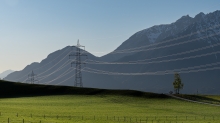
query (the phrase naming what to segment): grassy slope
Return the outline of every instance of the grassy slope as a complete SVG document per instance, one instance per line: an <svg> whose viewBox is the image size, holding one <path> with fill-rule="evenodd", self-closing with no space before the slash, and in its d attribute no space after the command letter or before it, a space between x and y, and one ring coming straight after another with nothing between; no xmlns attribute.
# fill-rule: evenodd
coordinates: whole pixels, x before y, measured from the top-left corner
<svg viewBox="0 0 220 123"><path fill-rule="evenodd" d="M220 96L214 95L190 95L178 94L180 95L176 95L176 96L191 100L202 102L213 104L217 104L220 105Z"/></svg>
<svg viewBox="0 0 220 123"><path fill-rule="evenodd" d="M205 97L210 98L216 100L220 102L220 96L216 95L205 95Z"/></svg>
<svg viewBox="0 0 220 123"><path fill-rule="evenodd" d="M26 123L27 121L33 122L52 123L57 122L57 123L85 122L96 123L109 122L127 122L140 122L140 118L143 123L148 119L148 122L155 122L168 123L172 122L187 123L199 122L200 123L220 123L220 107L216 107L212 106L193 103L182 101L166 97L166 96L157 94L140 92L138 91L129 91L94 89L84 89L68 87L54 86L49 86L29 85L16 83L0 82L1 97L9 97L0 99L0 110L1 114L0 118L0 122L6 122L9 117L11 122L20 122L24 119ZM3 90L7 90L11 94L5 94ZM14 96L15 92L17 98L9 98ZM21 96L27 96L26 92L29 97L20 97ZM38 95L47 95L45 96L36 96ZM214 97L219 98L219 95ZM18 117L16 116L18 112ZM33 97L30 96L36 95Z"/></svg>

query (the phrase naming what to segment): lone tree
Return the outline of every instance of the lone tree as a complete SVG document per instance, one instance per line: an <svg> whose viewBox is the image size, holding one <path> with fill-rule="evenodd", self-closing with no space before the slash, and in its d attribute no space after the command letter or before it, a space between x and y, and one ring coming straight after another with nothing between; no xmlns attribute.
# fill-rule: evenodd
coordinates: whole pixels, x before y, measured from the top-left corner
<svg viewBox="0 0 220 123"><path fill-rule="evenodd" d="M175 73L174 78L173 87L174 85L174 90L176 94L179 94L180 89L183 89L184 84L181 82L181 79L179 74L177 73Z"/></svg>

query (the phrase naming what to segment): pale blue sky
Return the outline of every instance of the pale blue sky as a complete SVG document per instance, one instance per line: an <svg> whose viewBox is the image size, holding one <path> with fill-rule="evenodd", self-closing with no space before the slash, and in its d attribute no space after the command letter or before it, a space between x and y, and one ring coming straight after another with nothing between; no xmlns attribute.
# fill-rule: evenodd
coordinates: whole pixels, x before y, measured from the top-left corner
<svg viewBox="0 0 220 123"><path fill-rule="evenodd" d="M87 50L97 56L101 56L115 49L124 41L136 32L154 25L167 24L175 21L182 16L187 14L193 17L200 12L208 13L216 10L220 10L220 0L0 0L0 54L1 58L0 63L0 73L7 69L17 70L21 70L27 65L33 62L39 62L43 59L50 53L69 45L75 45L79 38L81 45L85 45Z"/></svg>

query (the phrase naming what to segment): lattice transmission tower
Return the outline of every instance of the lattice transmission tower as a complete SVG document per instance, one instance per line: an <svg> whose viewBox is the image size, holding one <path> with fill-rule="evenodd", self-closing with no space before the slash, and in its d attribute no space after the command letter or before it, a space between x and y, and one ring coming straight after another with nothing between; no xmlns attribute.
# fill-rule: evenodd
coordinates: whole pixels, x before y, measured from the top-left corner
<svg viewBox="0 0 220 123"><path fill-rule="evenodd" d="M79 39L76 46L72 46L76 48L76 50L74 54L70 54L69 57L70 58L71 56L75 56L75 60L71 63L71 67L73 63L74 65L75 63L75 77L74 86L77 87L83 87L82 76L81 69L81 65L86 63L81 61L81 56L86 56L87 59L87 55L82 53L81 50L82 50L81 47L84 48L83 50L85 51L85 46L83 46L79 44Z"/></svg>
<svg viewBox="0 0 220 123"><path fill-rule="evenodd" d="M35 82L39 82L36 78L36 76L38 75L34 74L33 69L30 75L29 73L28 76L27 82L30 82L30 84L34 84Z"/></svg>

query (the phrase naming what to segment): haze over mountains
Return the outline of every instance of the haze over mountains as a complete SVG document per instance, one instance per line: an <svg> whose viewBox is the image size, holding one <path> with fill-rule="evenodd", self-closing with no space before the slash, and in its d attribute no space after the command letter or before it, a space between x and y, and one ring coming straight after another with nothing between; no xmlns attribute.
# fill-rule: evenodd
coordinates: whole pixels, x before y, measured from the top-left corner
<svg viewBox="0 0 220 123"><path fill-rule="evenodd" d="M197 93L197 92L205 94L220 94L220 75L219 77L220 57L219 52L220 46L220 11L216 11L208 14L200 13L193 17L187 15L170 24L157 25L137 32L125 41L114 51L102 57L97 57L87 52L85 52L88 56L87 64L83 70L82 74L84 87L90 87L114 89L131 89L155 92L166 93L173 89L172 83L174 79L174 72L179 72L184 86L183 93ZM73 86L74 81L74 77L69 78L75 74L74 65L71 69L71 61L69 57L70 52L74 53L75 49L69 46L49 54L47 58L46 58L39 63L33 63L25 67L23 70L14 72L6 77L7 80L16 81L20 81L22 82L27 80L27 76L32 70L37 74L40 83L55 84L68 85ZM146 73L143 75L119 75L119 73ZM117 62L121 64L109 64L108 62L113 63ZM157 72L156 74L152 74L152 72ZM129 62L133 64L125 64ZM102 71L110 71L107 73ZM113 73L115 75L108 75ZM167 70L173 70L170 72ZM137 61L135 62L130 62L131 61Z"/></svg>
<svg viewBox="0 0 220 123"><path fill-rule="evenodd" d="M11 70L7 70L1 73L0 74L0 78L2 79L8 75L9 74L15 71Z"/></svg>

